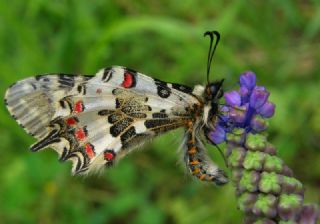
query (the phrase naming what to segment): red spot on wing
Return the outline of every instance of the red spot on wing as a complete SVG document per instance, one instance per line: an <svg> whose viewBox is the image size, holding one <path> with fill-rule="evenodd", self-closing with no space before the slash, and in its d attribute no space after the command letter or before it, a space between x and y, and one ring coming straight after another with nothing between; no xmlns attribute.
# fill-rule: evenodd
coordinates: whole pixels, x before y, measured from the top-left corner
<svg viewBox="0 0 320 224"><path fill-rule="evenodd" d="M85 145L85 149L86 153L91 160L95 155L94 148L92 144L88 143Z"/></svg>
<svg viewBox="0 0 320 224"><path fill-rule="evenodd" d="M122 83L122 86L125 88L131 88L133 86L135 79L134 81L134 77L131 73L127 72L124 74L124 79Z"/></svg>
<svg viewBox="0 0 320 224"><path fill-rule="evenodd" d="M84 128L80 128L76 130L75 133L75 137L79 140L84 140L86 137L86 132Z"/></svg>
<svg viewBox="0 0 320 224"><path fill-rule="evenodd" d="M78 122L76 118L72 117L68 118L66 121L67 125L71 126L76 124Z"/></svg>
<svg viewBox="0 0 320 224"><path fill-rule="evenodd" d="M114 154L112 151L106 151L108 152L104 152L104 156L105 160L110 161L112 161L113 160L115 155Z"/></svg>
<svg viewBox="0 0 320 224"><path fill-rule="evenodd" d="M83 101L80 100L78 101L74 104L74 112L79 113L83 111L84 109Z"/></svg>

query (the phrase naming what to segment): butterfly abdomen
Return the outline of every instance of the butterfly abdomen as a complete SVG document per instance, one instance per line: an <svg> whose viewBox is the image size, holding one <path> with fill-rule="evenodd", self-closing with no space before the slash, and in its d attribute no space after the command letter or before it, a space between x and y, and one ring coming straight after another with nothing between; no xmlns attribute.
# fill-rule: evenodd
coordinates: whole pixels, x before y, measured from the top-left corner
<svg viewBox="0 0 320 224"><path fill-rule="evenodd" d="M195 177L202 181L213 182L217 185L222 185L228 182L228 179L223 170L219 169L218 166L213 163L207 155L205 150L201 142L195 134L194 131L194 127L190 126L186 133L186 142L185 161L188 168L191 174Z"/></svg>

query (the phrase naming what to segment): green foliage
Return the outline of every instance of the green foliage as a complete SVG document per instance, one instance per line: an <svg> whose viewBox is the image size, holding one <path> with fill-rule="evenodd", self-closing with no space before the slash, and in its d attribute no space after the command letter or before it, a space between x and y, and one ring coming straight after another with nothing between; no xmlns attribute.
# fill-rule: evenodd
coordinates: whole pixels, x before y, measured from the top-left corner
<svg viewBox="0 0 320 224"><path fill-rule="evenodd" d="M212 79L226 78L226 89L232 89L240 73L246 70L253 70L257 75L258 82L271 90L271 101L277 105L275 116L270 120L269 139L279 149L279 153L307 188L306 201L320 202L319 184L320 168L319 140L320 136L320 53L319 34L320 24L320 5L318 1L221 1L197 1L193 0L179 1L144 1L106 0L88 1L81 0L47 1L42 0L26 1L0 1L0 95L4 96L6 88L15 81L29 76L51 72L93 74L100 68L115 65L124 65L163 80L191 85L205 82L206 56L209 42L202 37L204 31L213 29L221 32L222 39L215 56ZM177 136L183 136L181 131L170 133L145 146L148 150L136 152L124 159L114 168L97 177L71 177L69 164L59 164L53 151L34 154L27 150L34 140L23 131L9 115L3 104L0 108L0 184L0 223L235 223L240 223L243 215L237 210L233 187L229 184L220 188L194 181L185 175L182 166L176 165L179 142ZM223 168L223 162L215 148L208 146L214 158Z"/></svg>

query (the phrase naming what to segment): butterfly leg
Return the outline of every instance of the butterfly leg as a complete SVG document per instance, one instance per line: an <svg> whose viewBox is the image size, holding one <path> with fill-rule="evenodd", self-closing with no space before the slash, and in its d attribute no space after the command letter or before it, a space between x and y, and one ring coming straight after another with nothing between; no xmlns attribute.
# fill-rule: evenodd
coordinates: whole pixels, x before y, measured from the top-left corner
<svg viewBox="0 0 320 224"><path fill-rule="evenodd" d="M213 163L206 153L205 149L200 139L196 138L195 132L192 125L190 124L187 130L186 134L185 151L185 155L184 157L186 165L191 174L197 178L202 181L214 182L217 185L222 185L228 182L228 179L226 175L223 170L219 169L217 165Z"/></svg>

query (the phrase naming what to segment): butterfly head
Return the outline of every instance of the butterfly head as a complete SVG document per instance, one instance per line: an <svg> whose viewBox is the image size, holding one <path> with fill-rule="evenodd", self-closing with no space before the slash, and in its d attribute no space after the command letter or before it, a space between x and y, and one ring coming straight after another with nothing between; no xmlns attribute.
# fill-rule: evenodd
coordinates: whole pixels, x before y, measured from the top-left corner
<svg viewBox="0 0 320 224"><path fill-rule="evenodd" d="M211 101L215 102L220 99L223 95L224 92L222 87L224 80L223 78L222 80L213 82L208 84L205 89L205 100L207 101Z"/></svg>
<svg viewBox="0 0 320 224"><path fill-rule="evenodd" d="M207 127L209 127L209 128L213 126L217 116L219 109L219 101L221 97L222 97L224 92L223 89L223 84L224 80L222 78L222 80L209 83L205 88L203 93L204 103L203 116L203 120Z"/></svg>

